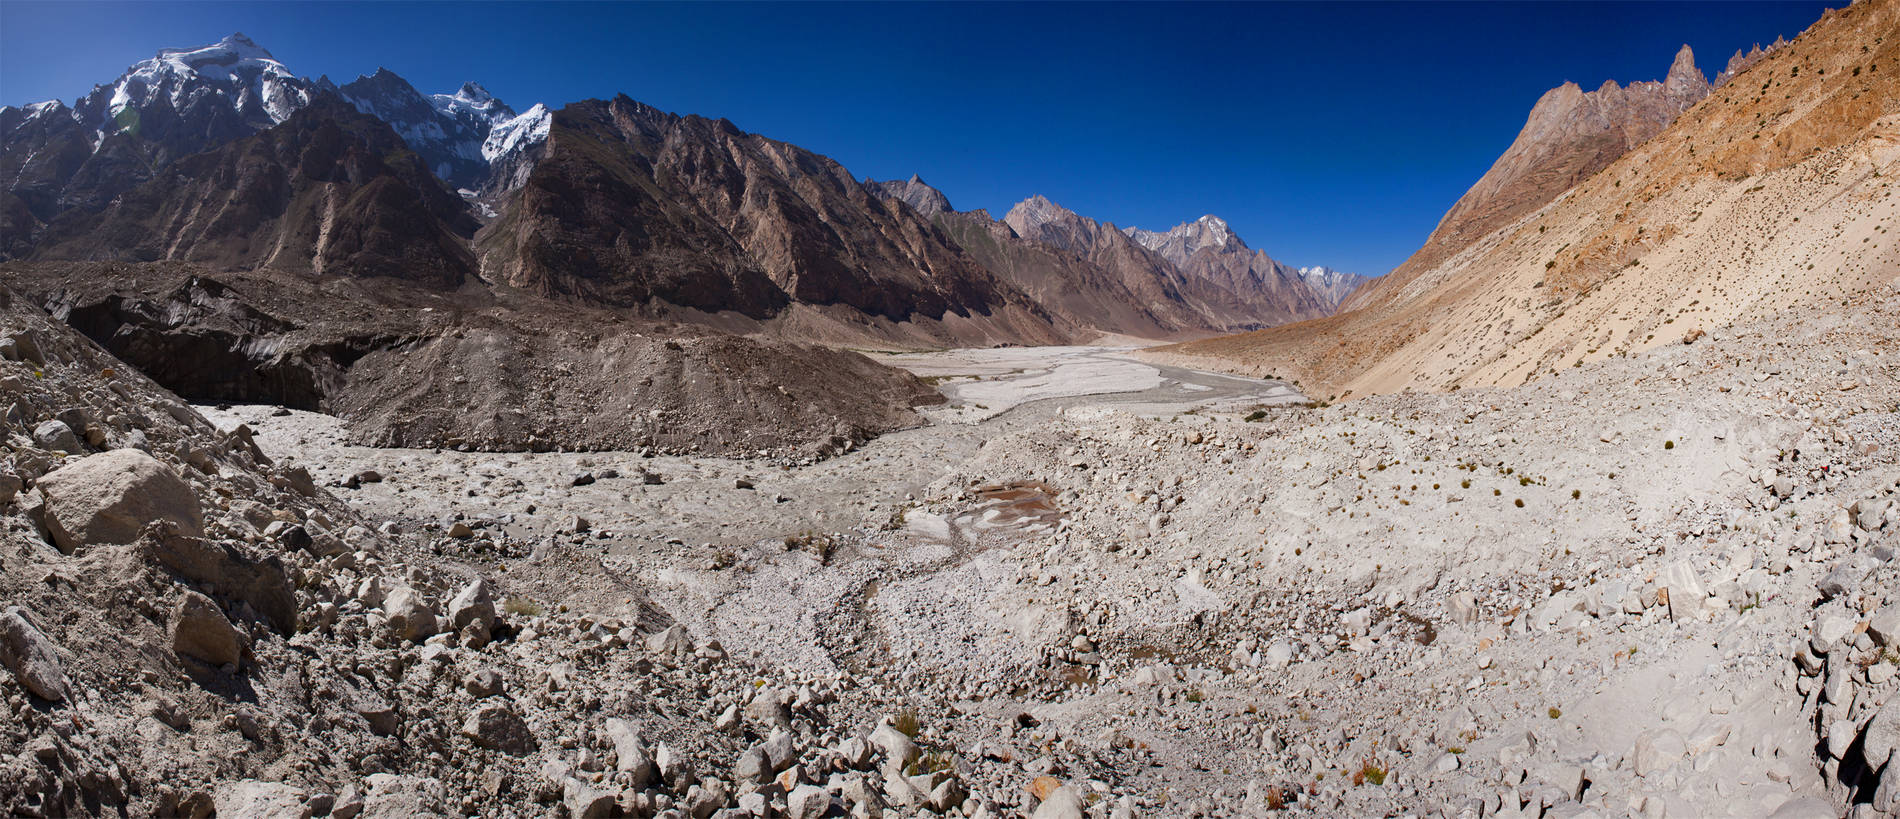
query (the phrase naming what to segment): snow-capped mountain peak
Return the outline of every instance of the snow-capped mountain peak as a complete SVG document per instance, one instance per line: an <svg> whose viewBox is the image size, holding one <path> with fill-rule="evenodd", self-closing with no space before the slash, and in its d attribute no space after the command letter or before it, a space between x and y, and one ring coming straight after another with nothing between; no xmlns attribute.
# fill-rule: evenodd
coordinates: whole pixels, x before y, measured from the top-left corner
<svg viewBox="0 0 1900 819"><path fill-rule="evenodd" d="M482 86L474 82L466 82L453 94L436 94L431 96L431 102L438 111L447 116L472 122L480 121L490 128L515 117L517 112L496 98Z"/></svg>
<svg viewBox="0 0 1900 819"><path fill-rule="evenodd" d="M102 118L118 119L128 109L142 108L162 98L168 100L173 108L182 110L204 94L221 94L241 115L260 113L275 125L309 103L312 93L311 85L292 73L268 51L238 32L213 45L191 48L169 48L160 50L155 57L134 65L114 84Z"/></svg>
<svg viewBox="0 0 1900 819"><path fill-rule="evenodd" d="M475 82L471 81L464 83L454 95L434 95L439 100L446 96L451 100L469 107L482 108L495 101L494 97L486 88Z"/></svg>

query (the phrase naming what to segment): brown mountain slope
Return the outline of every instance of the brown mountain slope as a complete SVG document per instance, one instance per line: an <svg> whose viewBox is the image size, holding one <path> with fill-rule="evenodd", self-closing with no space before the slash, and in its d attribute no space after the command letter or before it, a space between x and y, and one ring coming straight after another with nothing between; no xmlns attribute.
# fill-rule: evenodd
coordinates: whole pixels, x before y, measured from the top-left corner
<svg viewBox="0 0 1900 819"><path fill-rule="evenodd" d="M1791 45L1771 52L1673 122L1671 126L1543 207L1508 223L1444 258L1351 299L1359 308L1327 319L1169 348L1158 353L1241 371L1296 376L1317 396L1521 382L1587 360L1640 350L1800 304L1824 304L1900 275L1900 202L1892 182L1900 170L1900 5L1893 0L1868 0L1827 14Z"/></svg>
<svg viewBox="0 0 1900 819"><path fill-rule="evenodd" d="M1685 45L1679 51L1663 82L1635 82L1624 88L1608 80L1597 91L1585 92L1573 82L1550 90L1536 102L1516 139L1487 172L1451 208L1415 255L1382 281L1371 282L1345 301L1344 311L1370 303L1380 288L1397 286L1496 229L1544 205L1664 129L1675 118L1708 94L1711 86L1694 64L1693 52Z"/></svg>
<svg viewBox="0 0 1900 819"><path fill-rule="evenodd" d="M473 272L473 259L464 244L477 225L460 200L442 186L386 124L327 97L291 116L285 123L211 151L178 160L97 212L69 211L48 224L33 257L45 260L130 261L180 260L221 268L265 268L332 275L397 277L440 286L456 286Z"/></svg>
<svg viewBox="0 0 1900 819"><path fill-rule="evenodd" d="M1259 289L1235 290L1229 284L1250 288L1259 282L1248 278L1209 274L1223 265L1216 252L1196 262L1183 255L1179 263L1143 244L1128 231L1080 215L1037 194L1015 205L1003 220L1008 227L1025 240L1080 257L1122 283L1141 305L1173 311L1177 325L1226 332L1260 328L1326 312L1301 313L1286 294ZM1233 237L1234 246L1251 258L1253 253Z"/></svg>
<svg viewBox="0 0 1900 819"><path fill-rule="evenodd" d="M1244 305L1243 309L1263 324L1274 325L1330 315L1357 285L1357 276L1333 273L1308 280L1300 271L1248 246L1222 219L1209 214L1161 233L1133 228L1124 230L1131 238L1171 262L1190 279L1208 281L1233 294Z"/></svg>
<svg viewBox="0 0 1900 819"><path fill-rule="evenodd" d="M946 340L995 337L1034 344L1067 338L1028 296L991 276L914 211L881 200L834 161L795 146L741 131L729 122L662 112L624 97L578 103L556 112L543 157L498 220L478 240L486 277L539 295L617 307L643 307L660 303L710 313L729 311L757 320L782 317L794 305L810 308L786 324L837 322L871 325L924 321L947 329L960 320L976 329L945 330Z"/></svg>

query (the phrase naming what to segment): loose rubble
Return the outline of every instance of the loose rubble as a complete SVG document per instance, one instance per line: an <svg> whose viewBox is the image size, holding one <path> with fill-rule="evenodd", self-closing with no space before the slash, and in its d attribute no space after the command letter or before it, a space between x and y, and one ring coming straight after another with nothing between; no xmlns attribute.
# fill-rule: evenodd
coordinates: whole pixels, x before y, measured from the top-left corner
<svg viewBox="0 0 1900 819"><path fill-rule="evenodd" d="M1827 313L1799 313L1508 389L1381 397L1330 407L1256 407L1246 391L1171 370L1141 394L1047 398L983 420L899 433L819 464L562 453L512 454L505 469L480 468L481 453L366 450L323 437L313 415L189 408L29 306L5 302L0 387L6 457L0 468L0 696L0 804L21 815L600 816L1251 816L1280 811L1318 815L1891 815L1900 796L1900 674L1900 460L1900 294L1891 287ZM690 499L759 516L715 543L689 547L663 512ZM78 407L89 414L70 451L47 448L37 431ZM889 486L825 500L823 483L854 468ZM118 525L144 484L188 489ZM83 468L140 480L67 482Z"/></svg>

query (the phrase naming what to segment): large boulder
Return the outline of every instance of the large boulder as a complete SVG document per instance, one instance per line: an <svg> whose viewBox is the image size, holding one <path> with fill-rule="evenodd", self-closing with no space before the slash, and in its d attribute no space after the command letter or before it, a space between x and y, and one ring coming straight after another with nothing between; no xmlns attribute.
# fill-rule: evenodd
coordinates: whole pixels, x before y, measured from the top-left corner
<svg viewBox="0 0 1900 819"><path fill-rule="evenodd" d="M173 648L177 654L204 662L212 666L236 665L240 662L249 642L248 637L234 626L215 602L199 592L187 590L182 594L173 614L171 629Z"/></svg>
<svg viewBox="0 0 1900 819"><path fill-rule="evenodd" d="M477 648L487 643L493 631L497 616L493 593L485 580L477 579L461 590L449 603L447 616L449 629L462 634L465 644Z"/></svg>
<svg viewBox="0 0 1900 819"><path fill-rule="evenodd" d="M460 732L480 747L515 755L531 753L536 749L537 743L532 731L511 703L491 699L478 704L465 719Z"/></svg>
<svg viewBox="0 0 1900 819"><path fill-rule="evenodd" d="M439 632L439 620L433 607L422 593L408 586L398 586L387 594L383 603L383 610L388 619L389 628L398 638L420 642Z"/></svg>
<svg viewBox="0 0 1900 819"><path fill-rule="evenodd" d="M313 812L306 802L307 794L302 790L283 783L254 780L242 780L219 787L215 796L216 815L222 819L229 816L233 819L308 819Z"/></svg>
<svg viewBox="0 0 1900 819"><path fill-rule="evenodd" d="M36 486L44 498L44 522L60 551L70 554L84 546L133 543L147 524L157 520L171 520L183 534L202 537L204 524L200 505L190 486L170 469L146 453L132 448L100 453L69 463L37 479Z"/></svg>
<svg viewBox="0 0 1900 819"><path fill-rule="evenodd" d="M0 615L0 662L12 671L21 684L35 696L51 701L63 701L69 694L69 685L53 642L35 627L22 609L17 606L9 606Z"/></svg>

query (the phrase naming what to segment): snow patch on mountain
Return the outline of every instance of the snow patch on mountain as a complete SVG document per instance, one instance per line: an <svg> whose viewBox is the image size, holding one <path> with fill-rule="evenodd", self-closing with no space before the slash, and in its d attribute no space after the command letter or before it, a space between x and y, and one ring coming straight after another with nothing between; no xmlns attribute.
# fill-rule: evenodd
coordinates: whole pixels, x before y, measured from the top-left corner
<svg viewBox="0 0 1900 819"><path fill-rule="evenodd" d="M538 103L527 111L494 127L489 133L481 148L482 157L492 164L502 157L519 152L546 141L552 120L551 112L543 105Z"/></svg>

